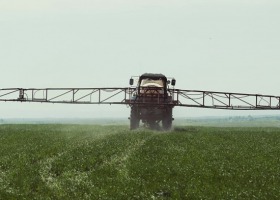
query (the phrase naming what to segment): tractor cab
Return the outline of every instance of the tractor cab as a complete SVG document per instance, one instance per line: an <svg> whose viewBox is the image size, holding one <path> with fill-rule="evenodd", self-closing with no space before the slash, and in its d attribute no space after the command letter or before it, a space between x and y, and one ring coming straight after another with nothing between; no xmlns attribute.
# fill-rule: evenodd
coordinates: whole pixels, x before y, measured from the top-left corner
<svg viewBox="0 0 280 200"><path fill-rule="evenodd" d="M160 74L147 74L147 73L140 76L137 87L138 91L138 94L143 95L149 95L149 96L153 94L156 95L161 95L159 96L166 95L167 93L167 79L164 75Z"/></svg>
<svg viewBox="0 0 280 200"><path fill-rule="evenodd" d="M137 85L137 93L140 94L147 93L145 94L154 93L167 95L168 84L169 86L170 82L172 86L174 86L176 81L174 80L176 79L168 80L168 78L162 74L158 74L146 73L139 77ZM130 80L130 85L132 85L134 84L134 80L132 77Z"/></svg>

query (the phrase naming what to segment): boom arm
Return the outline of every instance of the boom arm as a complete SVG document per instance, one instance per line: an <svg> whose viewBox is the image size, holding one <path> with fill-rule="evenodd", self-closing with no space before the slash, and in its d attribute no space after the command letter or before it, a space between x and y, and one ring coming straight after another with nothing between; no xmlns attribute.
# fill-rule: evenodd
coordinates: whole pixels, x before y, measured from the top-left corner
<svg viewBox="0 0 280 200"><path fill-rule="evenodd" d="M160 100L161 96L160 95L153 97L158 99L158 101L146 102L141 102L137 101L133 98L136 88L129 87L131 88L49 88L41 89L31 88L27 89L19 88L14 88L0 89L0 101L21 102L34 102L57 103L80 104L122 104L126 105L143 104L153 106L168 105L172 106L193 107L203 108L222 109L245 110L280 110L280 96L265 95L257 94L234 93L192 90L172 89L168 89L168 93L172 97L172 101L166 102ZM156 88L152 88L153 92Z"/></svg>
<svg viewBox="0 0 280 200"><path fill-rule="evenodd" d="M269 110L280 109L279 104L280 106L280 97L278 96L267 95L255 94L235 93L223 92L203 91L193 90L184 90L176 89L174 93L177 97L178 101L177 106L198 107L205 108L222 109L245 110Z"/></svg>

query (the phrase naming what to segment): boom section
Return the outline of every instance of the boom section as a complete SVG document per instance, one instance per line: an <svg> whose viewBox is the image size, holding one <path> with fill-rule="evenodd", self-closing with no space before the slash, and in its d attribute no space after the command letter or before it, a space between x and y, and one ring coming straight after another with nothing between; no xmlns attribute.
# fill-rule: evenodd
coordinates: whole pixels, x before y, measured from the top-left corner
<svg viewBox="0 0 280 200"><path fill-rule="evenodd" d="M41 89L35 88L30 88L26 89L22 88L10 88L6 89L0 89L0 101L5 101L28 102L54 103L77 104L127 104L124 100L128 99L132 92L132 88L39 88Z"/></svg>
<svg viewBox="0 0 280 200"><path fill-rule="evenodd" d="M55 103L78 104L118 104L129 105L131 106L136 104L146 106L161 106L165 105L187 107L207 108L216 109L248 110L280 110L280 96L265 95L257 94L234 93L193 90L171 89L167 89L168 96L172 98L165 99L167 95L162 95L162 88L145 88L144 92L139 94L139 88L131 87L125 88L40 88L42 89L34 88L30 88L26 89L22 88L10 88L0 89L0 101L13 102L28 102Z"/></svg>
<svg viewBox="0 0 280 200"><path fill-rule="evenodd" d="M244 110L280 110L280 96L265 95L259 94L234 93L224 92L205 91L193 90L186 90L176 89L173 91L174 98L177 102L176 101L176 106L197 107L204 108L221 109Z"/></svg>

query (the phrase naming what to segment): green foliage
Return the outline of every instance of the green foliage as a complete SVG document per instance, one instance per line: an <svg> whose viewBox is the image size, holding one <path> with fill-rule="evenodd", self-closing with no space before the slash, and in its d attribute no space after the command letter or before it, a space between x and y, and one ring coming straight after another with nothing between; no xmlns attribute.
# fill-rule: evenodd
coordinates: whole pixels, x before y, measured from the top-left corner
<svg viewBox="0 0 280 200"><path fill-rule="evenodd" d="M176 127L172 132L160 132L145 130L129 131L127 126L61 125L0 125L0 199L280 199L280 128L221 128L199 127Z"/></svg>

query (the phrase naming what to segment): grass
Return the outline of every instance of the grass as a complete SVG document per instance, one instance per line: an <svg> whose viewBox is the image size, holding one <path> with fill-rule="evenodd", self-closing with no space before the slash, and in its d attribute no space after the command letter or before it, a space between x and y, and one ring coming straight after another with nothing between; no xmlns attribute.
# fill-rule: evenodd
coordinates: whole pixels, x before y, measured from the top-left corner
<svg viewBox="0 0 280 200"><path fill-rule="evenodd" d="M69 125L0 125L0 199L280 199L280 128L237 128L189 127L183 126L177 127L171 132L158 132L146 130L129 131L126 126Z"/></svg>

